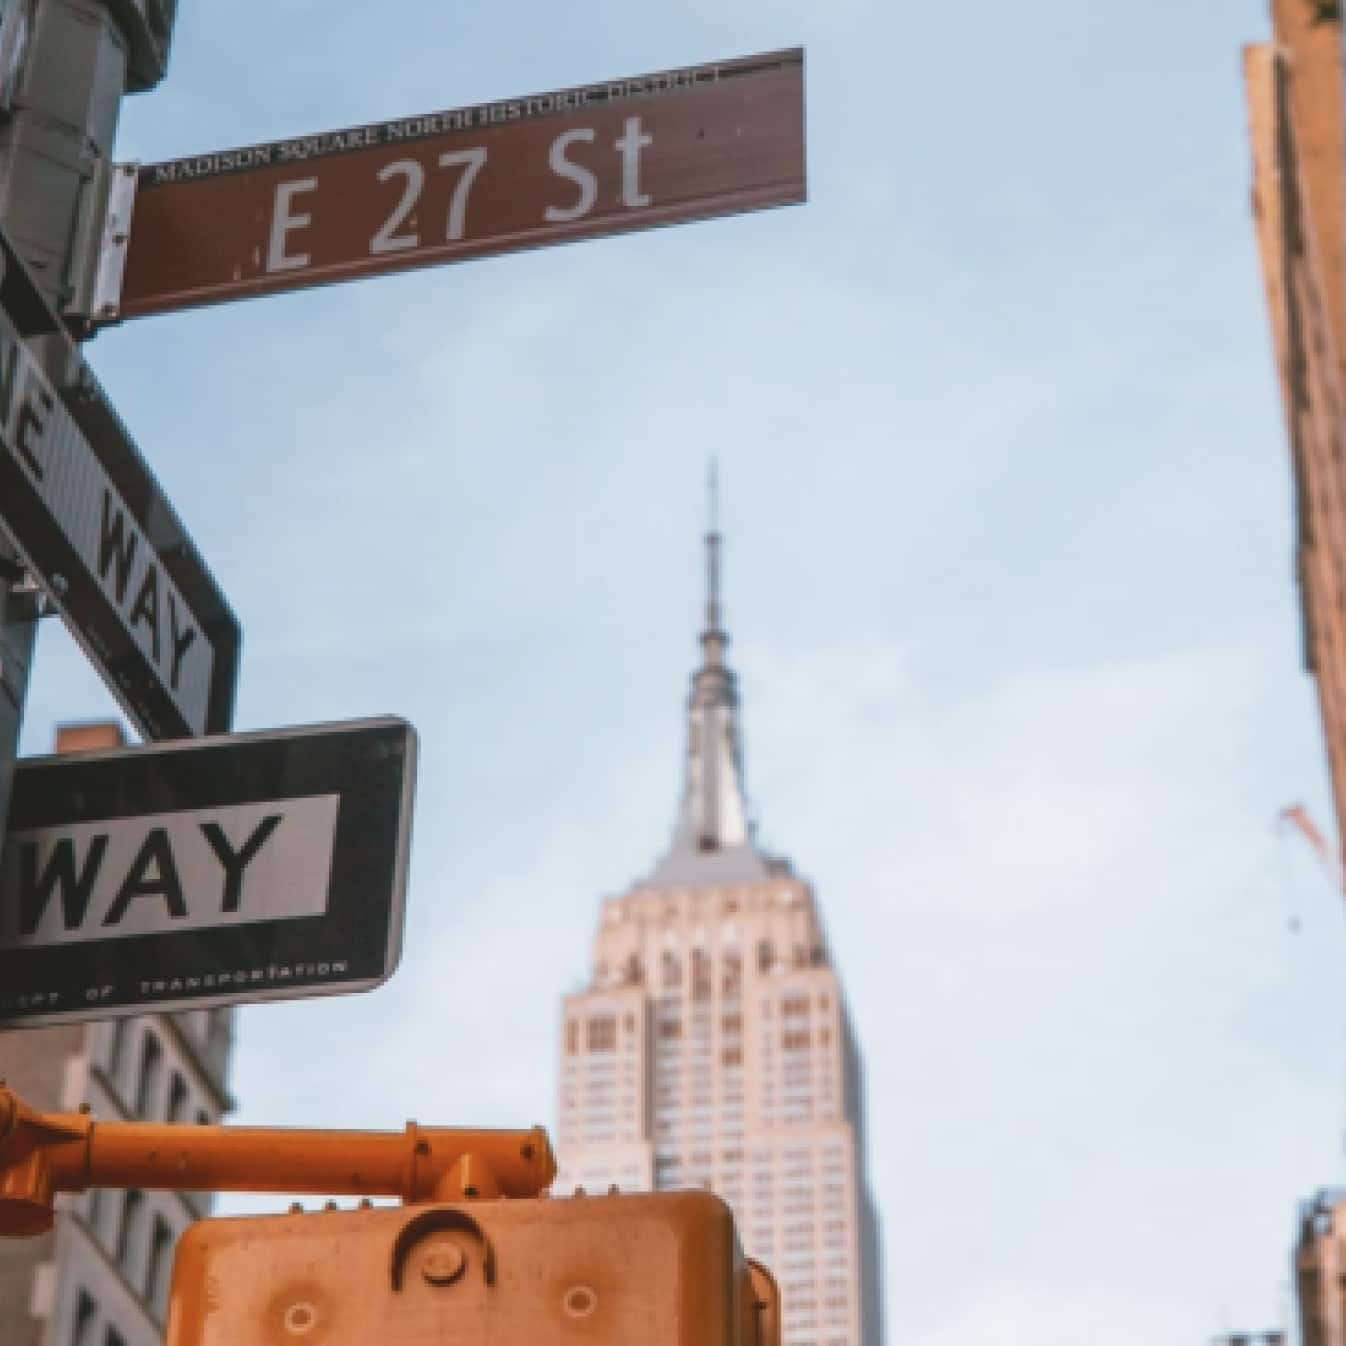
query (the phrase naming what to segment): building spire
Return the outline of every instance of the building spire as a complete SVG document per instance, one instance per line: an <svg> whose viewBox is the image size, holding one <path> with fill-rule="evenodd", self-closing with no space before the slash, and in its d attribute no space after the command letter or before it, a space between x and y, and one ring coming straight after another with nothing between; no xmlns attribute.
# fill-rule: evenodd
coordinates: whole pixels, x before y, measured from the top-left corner
<svg viewBox="0 0 1346 1346"><path fill-rule="evenodd" d="M705 612L705 626L700 637L707 667L722 667L728 638L722 627L722 613L720 595L720 572L722 539L718 525L718 479L717 460L713 455L709 461L707 481L708 526L705 534L707 594Z"/></svg>
<svg viewBox="0 0 1346 1346"><path fill-rule="evenodd" d="M738 722L739 702L735 676L724 660L729 637L724 629L721 599L721 546L717 465L713 457L708 468L708 525L705 535L706 591L701 666L694 672L687 707L688 723L684 789L671 849L656 871L655 877L670 878L700 869L712 858L758 869L762 862L752 845L742 775L742 756Z"/></svg>

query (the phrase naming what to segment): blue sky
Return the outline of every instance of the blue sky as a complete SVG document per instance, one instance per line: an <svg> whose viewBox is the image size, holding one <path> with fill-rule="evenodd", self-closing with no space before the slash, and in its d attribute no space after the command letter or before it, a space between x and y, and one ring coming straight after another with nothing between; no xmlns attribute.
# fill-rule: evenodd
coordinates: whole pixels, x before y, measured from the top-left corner
<svg viewBox="0 0 1346 1346"><path fill-rule="evenodd" d="M1173 1346L1286 1315L1295 1201L1344 1175L1346 1012L1332 991L1346 947L1340 899L1272 821L1293 800L1330 820L1315 701L1299 657L1287 457L1252 238L1239 46L1267 30L1262 3L933 5L690 0L662 9L589 0L569 4L193 0L182 8L169 80L125 106L117 157L152 160L800 43L808 48L809 204L800 207L140 321L97 337L90 358L244 624L240 730L397 712L421 732L421 765L405 958L395 979L373 995L245 1011L235 1073L241 1121L332 1125L521 1124L552 1119L557 997L583 979L599 899L645 872L667 840L679 788L683 697L696 654L705 460L720 456L731 655L742 681L749 784L767 841L814 880L868 1063L870 1163L884 1223L888 1341L906 1346ZM113 703L53 622L39 642L24 748L46 751L55 721L106 714Z"/></svg>

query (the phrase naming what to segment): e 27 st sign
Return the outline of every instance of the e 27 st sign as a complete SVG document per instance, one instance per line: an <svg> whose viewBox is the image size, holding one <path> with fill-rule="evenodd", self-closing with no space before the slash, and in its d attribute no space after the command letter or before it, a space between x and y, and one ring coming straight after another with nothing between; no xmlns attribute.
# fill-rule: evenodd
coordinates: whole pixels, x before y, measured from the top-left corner
<svg viewBox="0 0 1346 1346"><path fill-rule="evenodd" d="M803 51L794 50L591 85L149 165L137 174L120 296L105 303L97 318L128 317L435 263L801 201L804 197Z"/></svg>
<svg viewBox="0 0 1346 1346"><path fill-rule="evenodd" d="M417 215L426 187L427 172L419 158L401 158L386 163L373 174L378 183L400 182L400 195L391 212L368 240L370 258L424 247L422 235L409 224ZM569 157L574 145L595 143L597 132L590 126L561 132L551 141L545 161L556 178L571 185L572 205L545 205L541 217L547 224L567 224L585 219L593 212L598 196L598 172ZM295 198L317 193L321 179L315 175L280 184L275 191L265 264L267 272L304 269L312 266L312 254L286 251L289 235L311 229L314 215L295 210ZM480 145L437 154L437 168L459 170L448 204L442 238L449 243L464 240L470 192L488 160L488 148ZM622 135L611 144L621 163L618 203L626 210L646 208L654 202L652 196L640 189L640 151L654 143L638 116L625 118Z"/></svg>

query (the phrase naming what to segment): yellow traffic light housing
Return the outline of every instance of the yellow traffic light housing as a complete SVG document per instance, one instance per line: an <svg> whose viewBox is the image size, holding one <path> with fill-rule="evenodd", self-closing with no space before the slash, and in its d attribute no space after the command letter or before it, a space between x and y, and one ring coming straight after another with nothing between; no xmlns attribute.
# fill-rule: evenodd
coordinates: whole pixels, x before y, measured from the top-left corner
<svg viewBox="0 0 1346 1346"><path fill-rule="evenodd" d="M164 1346L385 1346L560 1346L779 1346L776 1290L768 1274L743 1259L728 1206L707 1192L669 1194L482 1201L452 1205L354 1210L202 1221L187 1231L178 1247Z"/></svg>
<svg viewBox="0 0 1346 1346"><path fill-rule="evenodd" d="M730 1209L706 1192L546 1198L556 1168L545 1132L448 1130L408 1124L404 1134L104 1123L84 1114L39 1115L0 1084L0 1234L37 1234L51 1226L54 1195L98 1186L401 1196L404 1206L201 1221L179 1240L163 1346L686 1346L780 1346L779 1294L769 1272L743 1258Z"/></svg>

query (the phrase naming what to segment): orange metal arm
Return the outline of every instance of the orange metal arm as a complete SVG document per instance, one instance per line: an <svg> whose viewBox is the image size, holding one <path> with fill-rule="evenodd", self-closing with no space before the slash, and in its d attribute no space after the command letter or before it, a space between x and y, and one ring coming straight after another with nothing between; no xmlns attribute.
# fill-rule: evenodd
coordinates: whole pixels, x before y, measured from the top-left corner
<svg viewBox="0 0 1346 1346"><path fill-rule="evenodd" d="M411 1121L403 1133L217 1127L97 1121L87 1114L39 1114L0 1085L0 1234L40 1233L51 1227L54 1194L104 1187L397 1196L410 1203L538 1195L555 1177L555 1162L544 1130L494 1131L421 1128Z"/></svg>

